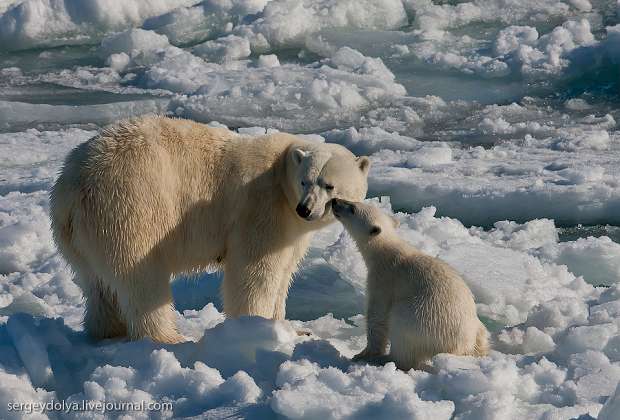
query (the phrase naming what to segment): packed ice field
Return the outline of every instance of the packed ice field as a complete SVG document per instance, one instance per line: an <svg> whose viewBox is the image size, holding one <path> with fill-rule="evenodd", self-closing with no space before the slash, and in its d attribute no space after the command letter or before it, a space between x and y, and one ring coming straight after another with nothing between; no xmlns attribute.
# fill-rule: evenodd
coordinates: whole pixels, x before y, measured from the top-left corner
<svg viewBox="0 0 620 420"><path fill-rule="evenodd" d="M620 4L610 0L475 0L471 2L413 0L0 0L0 418L133 418L480 419L620 419L620 199L620 135L617 128L620 80ZM352 240L337 222L317 234L298 273L287 302L287 322L252 318L225 320L218 295L221 274L207 273L175 279L172 285L181 331L189 342L166 346L146 340L92 342L82 330L83 298L51 240L48 193L66 154L111 121L149 113L167 114L231 128L248 138L275 130L300 134L313 141L340 143L359 155L371 156L368 198L400 219L399 233L414 246L455 266L474 293L479 315L492 333L493 352L483 359L441 355L432 360L437 373L351 363L348 359L364 348L365 266ZM130 402L173 402L172 411L39 411L33 403L100 401L111 405ZM31 403L18 411L14 403ZM300 337L295 330L312 332Z"/></svg>

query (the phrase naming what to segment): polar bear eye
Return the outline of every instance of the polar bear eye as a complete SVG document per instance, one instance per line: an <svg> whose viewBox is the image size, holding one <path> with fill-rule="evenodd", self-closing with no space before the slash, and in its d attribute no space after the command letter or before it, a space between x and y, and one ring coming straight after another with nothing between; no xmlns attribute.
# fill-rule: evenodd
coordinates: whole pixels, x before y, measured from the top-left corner
<svg viewBox="0 0 620 420"><path fill-rule="evenodd" d="M304 187L307 185L305 181L301 181L301 185Z"/></svg>
<svg viewBox="0 0 620 420"><path fill-rule="evenodd" d="M330 184L326 184L325 187L326 190L328 191L332 191L334 190L334 186Z"/></svg>

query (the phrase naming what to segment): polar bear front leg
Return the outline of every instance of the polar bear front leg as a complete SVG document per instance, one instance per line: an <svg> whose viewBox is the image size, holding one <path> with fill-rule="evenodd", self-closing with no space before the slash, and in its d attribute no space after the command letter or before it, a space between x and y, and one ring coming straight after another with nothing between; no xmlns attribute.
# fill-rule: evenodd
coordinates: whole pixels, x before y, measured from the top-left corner
<svg viewBox="0 0 620 420"><path fill-rule="evenodd" d="M365 361L372 360L385 355L388 343L390 315L391 309L391 300L387 292L375 290L370 286L368 291L369 295L367 305L367 315L366 319L367 325L367 346L363 351L353 357L352 361Z"/></svg>
<svg viewBox="0 0 620 420"><path fill-rule="evenodd" d="M292 283L292 278L299 266L300 261L304 258L313 235L311 231L297 237L297 241L292 250L292 253L286 252L279 256L282 263L282 271L280 275L280 286L278 295L276 296L274 313L272 318L276 320L284 320L286 313L286 303L290 287ZM308 335L306 331L301 331L302 335Z"/></svg>
<svg viewBox="0 0 620 420"><path fill-rule="evenodd" d="M222 289L224 305L224 312L230 317L237 317L247 315L256 315L271 319L280 320L285 319L286 301L293 274L296 270L308 247L312 234L305 233L295 237L295 243L267 248L268 243L282 243L281 239L274 239L265 231L260 231L261 237L255 229L256 237L238 234L234 236L238 239L229 243ZM253 243L266 244L258 248L247 247L247 243Z"/></svg>
<svg viewBox="0 0 620 420"><path fill-rule="evenodd" d="M274 312L272 316L273 320L284 320L286 312L286 302L290 286L292 282L292 277L298 265L299 256L294 255L285 266L279 276L279 287L277 295L275 297L274 308Z"/></svg>
<svg viewBox="0 0 620 420"><path fill-rule="evenodd" d="M284 320L286 312L286 301L291 281L291 274L285 277L283 276L280 281L281 282L280 287L275 299L274 306L274 311L271 319L278 320Z"/></svg>
<svg viewBox="0 0 620 420"><path fill-rule="evenodd" d="M223 296L224 310L227 317L236 318L242 316L260 316L271 319L274 313L276 301L281 289L281 268L270 258L265 258L244 262L242 258L231 255L226 262L224 278L221 291Z"/></svg>

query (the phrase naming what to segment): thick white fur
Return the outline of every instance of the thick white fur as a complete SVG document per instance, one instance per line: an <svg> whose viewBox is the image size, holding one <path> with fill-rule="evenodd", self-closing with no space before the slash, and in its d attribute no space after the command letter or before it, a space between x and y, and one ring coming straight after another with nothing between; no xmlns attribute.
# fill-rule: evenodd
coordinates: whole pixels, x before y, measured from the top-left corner
<svg viewBox="0 0 620 420"><path fill-rule="evenodd" d="M333 205L334 213L355 240L368 268L367 291L367 347L353 360L393 360L400 369L423 368L426 362L435 355L441 353L481 356L488 354L488 332L477 316L473 295L458 273L439 259L428 256L398 237L396 230L397 224L395 220L372 205L338 200ZM391 344L389 356L385 358L388 340Z"/></svg>
<svg viewBox="0 0 620 420"><path fill-rule="evenodd" d="M309 244L312 232L333 221L329 200L335 196L360 201L366 194L369 162L366 157L358 158L340 146L307 142L288 134L276 134L248 140L229 131L189 121L162 117L145 117L116 124L71 152L51 193L51 218L55 241L75 272L75 280L86 296L85 328L96 338L128 336L132 339L149 337L156 341L173 343L183 339L176 331L169 280L173 274L211 267L224 268L225 276L222 288L226 316L256 315L277 319L284 319L286 298L292 275ZM302 202L311 212L306 218L299 217L295 207Z"/></svg>

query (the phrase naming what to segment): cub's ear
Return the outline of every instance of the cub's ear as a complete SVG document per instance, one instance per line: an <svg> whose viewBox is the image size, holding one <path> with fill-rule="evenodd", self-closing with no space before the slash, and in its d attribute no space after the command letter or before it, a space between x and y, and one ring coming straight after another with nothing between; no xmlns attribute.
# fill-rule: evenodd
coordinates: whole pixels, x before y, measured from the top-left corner
<svg viewBox="0 0 620 420"><path fill-rule="evenodd" d="M394 216L391 217L394 227L394 228L398 228L400 225L400 221Z"/></svg>
<svg viewBox="0 0 620 420"><path fill-rule="evenodd" d="M376 225L372 227L370 231L370 236L376 236L380 234L382 230L380 226L376 226Z"/></svg>
<svg viewBox="0 0 620 420"><path fill-rule="evenodd" d="M297 148L293 150L293 157L294 161L298 164L302 162L305 157L307 156L307 152L299 148Z"/></svg>
<svg viewBox="0 0 620 420"><path fill-rule="evenodd" d="M370 167L370 159L366 156L361 156L356 158L356 163L357 161L358 166L365 176L366 175L367 175L369 171Z"/></svg>

